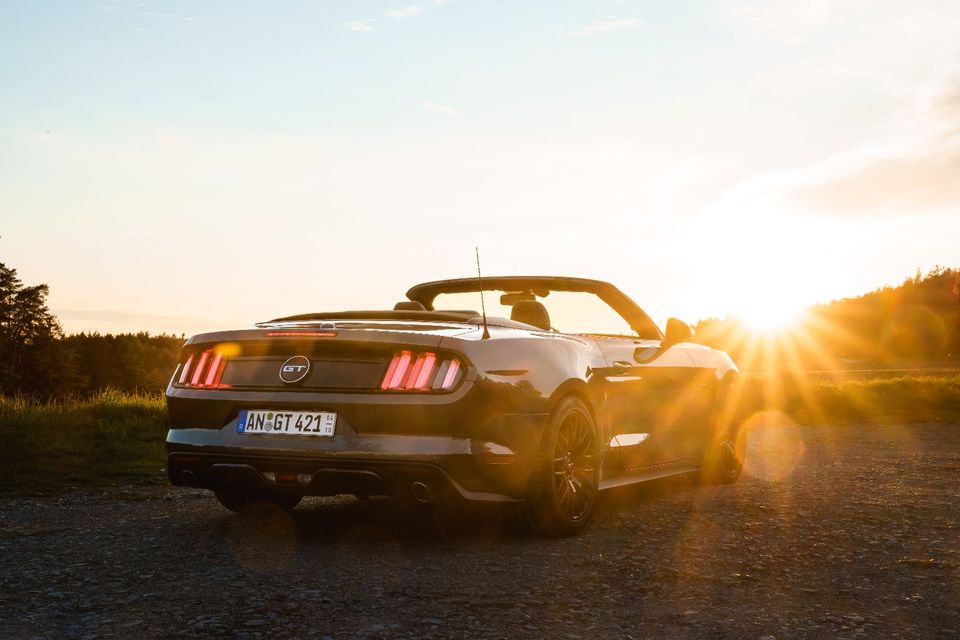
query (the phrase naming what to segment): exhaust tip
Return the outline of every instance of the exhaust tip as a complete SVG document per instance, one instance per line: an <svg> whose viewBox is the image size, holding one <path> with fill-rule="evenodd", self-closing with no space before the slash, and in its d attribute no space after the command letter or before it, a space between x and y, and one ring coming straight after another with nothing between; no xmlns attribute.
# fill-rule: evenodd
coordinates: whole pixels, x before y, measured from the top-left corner
<svg viewBox="0 0 960 640"><path fill-rule="evenodd" d="M421 481L415 481L410 486L410 491L413 498L422 503L429 503L435 501L435 495L432 488L428 484Z"/></svg>
<svg viewBox="0 0 960 640"><path fill-rule="evenodd" d="M189 470L185 470L181 472L180 479L183 484L190 487L198 487L198 479L195 473Z"/></svg>

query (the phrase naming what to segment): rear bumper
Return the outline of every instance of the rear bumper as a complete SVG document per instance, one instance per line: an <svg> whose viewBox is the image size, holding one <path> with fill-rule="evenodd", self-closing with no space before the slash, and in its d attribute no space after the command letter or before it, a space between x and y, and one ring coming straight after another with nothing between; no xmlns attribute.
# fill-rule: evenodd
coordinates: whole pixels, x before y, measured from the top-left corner
<svg viewBox="0 0 960 640"><path fill-rule="evenodd" d="M198 454L171 453L168 458L168 472L172 484L213 489L221 487L243 487L262 490L268 489L307 495L389 495L400 499L441 500L459 499L472 501L509 502L519 499L509 482L499 482L495 479L485 482L487 491L468 490L449 469L462 478L472 472L455 464L446 467L435 463L415 462L386 459L349 459L306 457L235 455L202 453Z"/></svg>
<svg viewBox="0 0 960 640"><path fill-rule="evenodd" d="M172 484L212 488L241 484L263 488L280 488L308 495L333 495L345 493L410 497L413 482L425 483L436 498L457 498L476 501L508 501L523 498L547 416L542 414L469 413L469 421L448 427L458 435L438 434L433 424L395 422L392 430L381 425L374 429L360 429L345 413L338 413L336 432L332 438L236 432L236 416L219 428L171 428L167 435L168 473ZM380 407L377 420L389 419L390 412Z"/></svg>
<svg viewBox="0 0 960 640"><path fill-rule="evenodd" d="M484 501L509 501L523 498L547 419L538 403L505 407L481 384L466 382L451 394L409 394L256 393L236 391L167 389L172 425L167 437L168 471L172 484L212 488L241 484L299 492L306 495L385 494L407 499L413 482L425 482L437 497ZM333 410L337 415L335 436L325 437L236 432L239 409ZM295 482L279 482L280 476L297 478Z"/></svg>

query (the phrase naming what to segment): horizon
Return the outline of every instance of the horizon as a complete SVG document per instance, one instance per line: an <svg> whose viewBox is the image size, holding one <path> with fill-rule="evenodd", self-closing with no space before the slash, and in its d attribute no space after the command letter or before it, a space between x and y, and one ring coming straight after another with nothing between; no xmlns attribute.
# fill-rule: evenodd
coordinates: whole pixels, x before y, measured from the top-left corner
<svg viewBox="0 0 960 640"><path fill-rule="evenodd" d="M778 335L778 340L789 336L798 324L802 324L808 317L808 313L818 306L829 306L849 300L856 299L879 293L886 289L895 289L903 286L918 278L926 278L933 275L939 270L960 272L960 267L936 265L930 271L922 272L918 269L911 275L906 276L898 282L884 284L858 294L812 303L799 309L791 316L768 326L761 322L750 322L750 319L731 314L723 316L704 316L689 321L690 328L696 328L699 323L717 321L732 321L743 330L748 330L758 337ZM105 331L97 329L64 330L64 335L94 334L113 335L136 334L144 333L154 336L166 335L175 337L195 335L188 332L175 330L151 331L142 328L116 331ZM315 312L342 311L355 311L374 310L378 307L372 306L366 309L316 309ZM273 318L264 318L253 322L249 326L259 322L265 322ZM23 282L26 287L44 283ZM59 322L60 318L54 309L50 309ZM495 277L501 274L495 274L484 278ZM220 325L217 330L225 329ZM663 329L662 323L656 323ZM245 327L231 327L239 329Z"/></svg>
<svg viewBox="0 0 960 640"><path fill-rule="evenodd" d="M474 246L479 246L484 275L567 275L608 280L633 298L662 327L666 318L755 317L772 310L778 322L805 306L866 293L940 265L955 267L960 205L960 5L847 2L718 2L480 3L466 0L269 5L238 13L227 3L99 1L81 4L12 2L0 7L0 79L0 256L28 284L49 284L49 305L67 331L190 333L234 327L297 312L392 306L416 282L474 275Z"/></svg>

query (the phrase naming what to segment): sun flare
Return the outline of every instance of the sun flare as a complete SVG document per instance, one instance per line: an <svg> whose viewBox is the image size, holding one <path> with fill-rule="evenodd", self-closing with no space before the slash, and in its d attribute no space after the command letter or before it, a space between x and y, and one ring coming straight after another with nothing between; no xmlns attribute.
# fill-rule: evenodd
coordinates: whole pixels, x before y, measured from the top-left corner
<svg viewBox="0 0 960 640"><path fill-rule="evenodd" d="M805 311L804 307L798 304L784 301L760 301L762 302L740 313L738 317L744 325L758 332L769 333L787 329L801 319Z"/></svg>

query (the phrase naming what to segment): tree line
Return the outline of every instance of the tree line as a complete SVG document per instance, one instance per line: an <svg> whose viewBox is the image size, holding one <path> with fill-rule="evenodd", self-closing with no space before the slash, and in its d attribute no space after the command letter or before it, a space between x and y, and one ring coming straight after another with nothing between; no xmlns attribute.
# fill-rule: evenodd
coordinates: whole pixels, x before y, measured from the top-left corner
<svg viewBox="0 0 960 640"><path fill-rule="evenodd" d="M157 392L164 388L177 362L185 337L169 335L150 335L146 332L114 335L87 333L65 335L57 319L47 307L48 285L25 286L14 269L0 263L0 395L20 394L43 398L88 395L107 388L136 392Z"/></svg>
<svg viewBox="0 0 960 640"><path fill-rule="evenodd" d="M813 306L786 332L778 336L753 335L735 318L702 320L696 327L697 341L729 352L742 365L748 359L760 360L762 365L782 364L789 360L808 368L847 368L851 366L921 366L932 363L949 364L960 362L960 270L938 266L926 274L919 272L896 286L887 286L862 295Z"/></svg>
<svg viewBox="0 0 960 640"><path fill-rule="evenodd" d="M814 306L791 332L773 339L753 334L735 319L706 319L696 325L696 341L728 351L742 367L765 366L791 360L807 367L826 368L859 364L864 366L960 360L960 270L939 267L926 274L919 273L895 287L885 287L857 297ZM16 270L0 263L0 395L21 394L44 398L87 395L109 388L133 392L162 392L177 363L184 336L151 335L145 332L114 335L94 333L66 335L47 305L48 286L44 284L28 286L19 279Z"/></svg>

